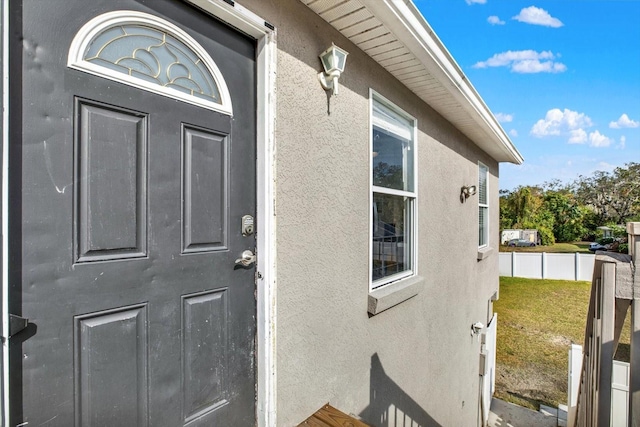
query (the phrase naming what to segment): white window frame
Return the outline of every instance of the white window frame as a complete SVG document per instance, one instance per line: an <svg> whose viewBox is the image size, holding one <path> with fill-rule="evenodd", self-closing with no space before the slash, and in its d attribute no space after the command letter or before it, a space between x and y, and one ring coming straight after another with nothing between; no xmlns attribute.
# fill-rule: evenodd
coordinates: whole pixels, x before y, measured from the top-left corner
<svg viewBox="0 0 640 427"><path fill-rule="evenodd" d="M418 183L417 174L418 167L417 158L417 119L409 114L392 102L370 88L369 105L369 177L370 182L369 225L369 292L375 290L407 278L416 276L418 263L417 243L418 237ZM413 157L412 181L413 191L398 190L373 185L373 163L372 159L373 147L373 132L374 122L373 107L376 102L383 105L412 124L411 132ZM410 258L410 269L373 281L373 229L374 219L373 215L374 193L406 197L410 198L407 214L411 217L405 220L405 230L409 228L410 237L407 250ZM408 168L404 167L405 174Z"/></svg>
<svg viewBox="0 0 640 427"><path fill-rule="evenodd" d="M477 188L478 196L478 249L485 248L489 247L490 226L489 215L490 211L489 194L489 170L488 166L481 162L478 162L478 190ZM484 231L484 244L480 244L480 213L482 209L485 209L485 215L486 225ZM486 199L486 203L482 203L480 198L481 174L484 169L486 187L485 190Z"/></svg>

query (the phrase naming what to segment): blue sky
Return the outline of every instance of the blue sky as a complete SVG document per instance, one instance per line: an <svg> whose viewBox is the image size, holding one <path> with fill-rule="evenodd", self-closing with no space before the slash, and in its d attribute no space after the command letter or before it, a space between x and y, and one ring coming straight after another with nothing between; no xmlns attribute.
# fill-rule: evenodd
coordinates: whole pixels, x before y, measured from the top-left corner
<svg viewBox="0 0 640 427"><path fill-rule="evenodd" d="M413 0L526 159L524 165L500 164L500 188L510 190L520 185L534 185L555 179L570 183L580 175L590 175L597 170L610 171L629 162L640 162L640 0Z"/></svg>

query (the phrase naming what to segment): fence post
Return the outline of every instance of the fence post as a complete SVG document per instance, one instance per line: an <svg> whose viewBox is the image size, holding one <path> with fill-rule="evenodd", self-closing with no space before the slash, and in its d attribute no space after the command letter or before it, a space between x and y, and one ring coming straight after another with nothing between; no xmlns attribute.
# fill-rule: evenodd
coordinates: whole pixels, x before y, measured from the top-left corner
<svg viewBox="0 0 640 427"><path fill-rule="evenodd" d="M631 331L629 383L629 422L629 426L637 427L640 426L640 298L636 297L632 300L631 309ZM636 286L638 281L637 270L636 272Z"/></svg>
<svg viewBox="0 0 640 427"><path fill-rule="evenodd" d="M582 346L576 344L572 344L568 352L569 358L568 381L567 406L568 406L567 415L568 426L572 427L575 425L576 413L582 370L583 355L582 350Z"/></svg>
<svg viewBox="0 0 640 427"><path fill-rule="evenodd" d="M577 252L573 255L575 255L575 280L577 281L579 280L580 270L580 257L578 252Z"/></svg>
<svg viewBox="0 0 640 427"><path fill-rule="evenodd" d="M601 291L598 297L600 300L600 312L601 314L599 322L600 334L601 339L598 345L598 378L596 383L602 385L597 392L597 405L596 409L597 417L597 426L605 426L610 425L611 415L611 398L612 392L611 387L614 351L615 298L616 276L616 265L612 262L605 262L602 264L601 283Z"/></svg>
<svg viewBox="0 0 640 427"><path fill-rule="evenodd" d="M546 253L544 252L542 252L541 261L541 278L544 279L546 278L547 274L546 275L547 270L546 261Z"/></svg>
<svg viewBox="0 0 640 427"><path fill-rule="evenodd" d="M513 252L511 252L511 277L516 277L516 256L515 258L516 253L515 251Z"/></svg>

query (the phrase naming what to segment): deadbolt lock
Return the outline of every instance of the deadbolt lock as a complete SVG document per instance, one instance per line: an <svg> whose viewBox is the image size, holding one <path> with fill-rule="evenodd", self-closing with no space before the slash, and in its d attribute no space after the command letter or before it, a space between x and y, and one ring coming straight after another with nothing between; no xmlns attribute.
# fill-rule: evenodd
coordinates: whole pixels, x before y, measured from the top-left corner
<svg viewBox="0 0 640 427"><path fill-rule="evenodd" d="M243 215L242 220L241 229L242 235L246 237L252 235L254 232L254 220L253 216L249 215Z"/></svg>

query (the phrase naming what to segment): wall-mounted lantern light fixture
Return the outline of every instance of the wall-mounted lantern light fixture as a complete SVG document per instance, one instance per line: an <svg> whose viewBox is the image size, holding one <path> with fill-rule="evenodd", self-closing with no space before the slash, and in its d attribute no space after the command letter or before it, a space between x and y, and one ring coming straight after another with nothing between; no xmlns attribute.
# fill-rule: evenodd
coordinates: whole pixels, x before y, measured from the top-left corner
<svg viewBox="0 0 640 427"><path fill-rule="evenodd" d="M477 191L477 189L475 185L471 185L473 186L465 186L461 187L460 199L461 203L463 203L471 196L475 195Z"/></svg>
<svg viewBox="0 0 640 427"><path fill-rule="evenodd" d="M471 325L471 334L472 336L477 335L484 329L484 325L480 322L478 322Z"/></svg>
<svg viewBox="0 0 640 427"><path fill-rule="evenodd" d="M346 58L349 53L336 46L332 42L332 46L319 55L325 72L319 72L318 77L322 86L326 90L331 90L333 94L338 95L338 80L345 67Z"/></svg>

